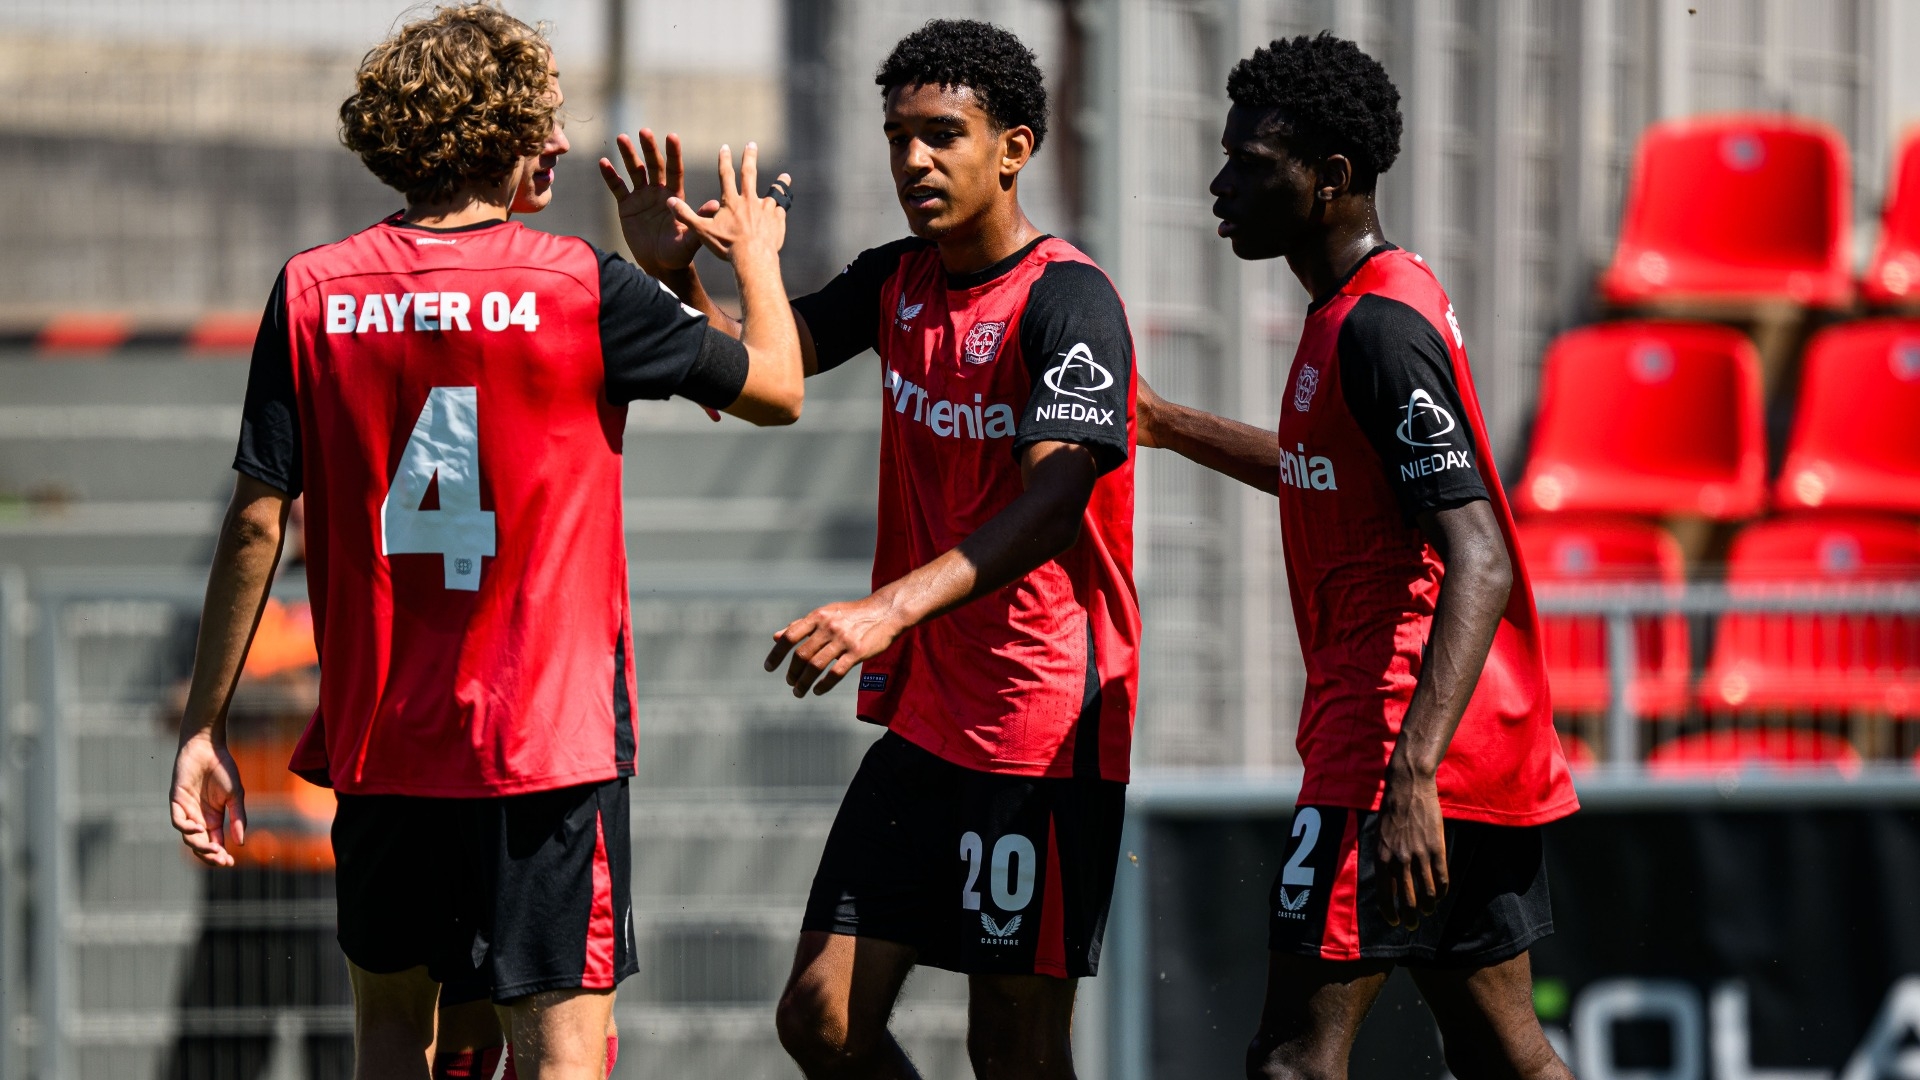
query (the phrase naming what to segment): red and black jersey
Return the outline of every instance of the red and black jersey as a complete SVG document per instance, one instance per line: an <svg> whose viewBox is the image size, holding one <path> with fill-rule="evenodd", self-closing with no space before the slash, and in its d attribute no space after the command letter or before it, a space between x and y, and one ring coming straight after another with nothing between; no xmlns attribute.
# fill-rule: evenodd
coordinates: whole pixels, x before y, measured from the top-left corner
<svg viewBox="0 0 1920 1080"><path fill-rule="evenodd" d="M1423 665L1444 566L1415 520L1418 515L1488 498L1498 516L1514 572L1513 586L1480 679L1437 775L1443 813L1450 817L1501 825L1535 825L1569 814L1578 806L1552 719L1538 621L1506 498L1494 471L1461 333L1446 293L1419 257L1387 245L1367 256L1335 293L1310 308L1282 404L1280 506L1290 587L1308 680L1296 741L1306 770L1300 803L1378 809L1388 763Z"/></svg>
<svg viewBox="0 0 1920 1080"><path fill-rule="evenodd" d="M948 274L934 245L911 238L865 252L824 290L796 301L824 371L871 347L882 358L882 426L875 587L891 582L958 545L1024 492L1018 454L1033 443L1064 440L1091 448L1101 469L1075 546L1009 585L905 633L889 650L862 665L858 713L952 763L983 772L1127 779L1137 679L1140 622L1132 572L1134 378L1132 340L1121 301L1104 273L1067 242L1044 236L996 265L969 275Z"/></svg>
<svg viewBox="0 0 1920 1080"><path fill-rule="evenodd" d="M621 449L628 401L678 393L714 407L731 404L746 380L745 350L639 270L576 239L553 236L506 222L434 231L390 219L345 240L294 256L275 287L255 345L236 469L306 500L306 560L321 671L319 709L294 755L294 770L345 793L456 797L504 796L609 780L635 771L634 681L621 492Z"/></svg>

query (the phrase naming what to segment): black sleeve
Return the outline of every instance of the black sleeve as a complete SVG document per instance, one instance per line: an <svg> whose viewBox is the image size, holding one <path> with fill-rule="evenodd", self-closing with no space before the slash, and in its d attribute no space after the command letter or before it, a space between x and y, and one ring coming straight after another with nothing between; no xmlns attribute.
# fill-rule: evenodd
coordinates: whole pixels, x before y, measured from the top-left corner
<svg viewBox="0 0 1920 1080"><path fill-rule="evenodd" d="M813 342L816 359L816 373L828 371L876 345L880 316L880 296L887 280L893 276L904 254L928 246L928 241L908 237L862 253L821 290L792 301L792 306L804 320Z"/></svg>
<svg viewBox="0 0 1920 1080"><path fill-rule="evenodd" d="M1110 281L1098 267L1086 263L1062 262L1049 264L1032 286L1019 325L1019 339L1031 382L1030 397L1016 425L1015 454L1042 440L1080 443L1093 451L1103 475L1125 463L1129 455L1128 411L1133 373L1132 339L1123 306Z"/></svg>
<svg viewBox="0 0 1920 1080"><path fill-rule="evenodd" d="M667 287L613 253L596 250L600 271L599 331L603 354L608 399L618 406L642 399L663 399L678 395L717 410L734 404L745 384L749 363L744 345L710 326L705 315L681 303Z"/></svg>
<svg viewBox="0 0 1920 1080"><path fill-rule="evenodd" d="M1439 331L1410 305L1372 293L1361 297L1342 323L1337 343L1343 389L1348 409L1365 432L1387 470L1389 482L1409 520L1422 513L1448 509L1488 497L1467 418L1460 399L1447 346Z"/></svg>
<svg viewBox="0 0 1920 1080"><path fill-rule="evenodd" d="M253 348L234 467L239 472L297 497L302 491L302 452L299 414L295 396L287 316L286 275L283 269L270 295Z"/></svg>

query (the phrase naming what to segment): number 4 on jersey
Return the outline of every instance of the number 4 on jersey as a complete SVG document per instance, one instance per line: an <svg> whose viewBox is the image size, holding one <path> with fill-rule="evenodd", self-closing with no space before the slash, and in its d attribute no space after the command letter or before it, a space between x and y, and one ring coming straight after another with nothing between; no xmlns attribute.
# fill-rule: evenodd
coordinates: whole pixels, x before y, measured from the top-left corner
<svg viewBox="0 0 1920 1080"><path fill-rule="evenodd" d="M383 554L440 554L444 557L445 587L450 590L478 591L482 557L496 554L495 513L480 509L477 410L477 387L433 387L405 446L381 510ZM419 508L437 479L439 509Z"/></svg>

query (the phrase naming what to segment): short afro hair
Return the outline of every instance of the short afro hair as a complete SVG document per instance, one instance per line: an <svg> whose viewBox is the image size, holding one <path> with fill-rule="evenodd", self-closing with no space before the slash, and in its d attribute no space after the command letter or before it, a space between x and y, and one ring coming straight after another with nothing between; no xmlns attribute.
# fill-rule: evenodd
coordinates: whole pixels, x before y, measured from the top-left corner
<svg viewBox="0 0 1920 1080"><path fill-rule="evenodd" d="M874 80L885 94L903 86L930 85L971 90L998 131L1025 125L1033 131L1036 151L1047 134L1048 104L1044 82L1034 54L1013 33L991 23L962 19L935 19L900 40L880 67Z"/></svg>
<svg viewBox="0 0 1920 1080"><path fill-rule="evenodd" d="M1323 32L1312 38L1278 39L1237 64L1228 76L1227 92L1235 106L1277 110L1287 136L1296 141L1296 150L1317 156L1339 153L1354 163L1351 190L1363 194L1374 191L1378 175L1388 170L1398 157L1401 132L1400 95L1381 64L1350 41Z"/></svg>

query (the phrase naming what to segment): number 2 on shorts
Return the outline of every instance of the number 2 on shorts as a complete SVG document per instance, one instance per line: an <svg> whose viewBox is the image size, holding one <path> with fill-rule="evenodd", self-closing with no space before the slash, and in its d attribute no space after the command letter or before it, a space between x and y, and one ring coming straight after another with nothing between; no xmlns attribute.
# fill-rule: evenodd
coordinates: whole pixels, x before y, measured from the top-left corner
<svg viewBox="0 0 1920 1080"><path fill-rule="evenodd" d="M476 387L432 387L407 441L381 509L382 554L440 554L444 557L445 589L478 591L482 557L496 554L496 514L481 509ZM439 509L421 511L419 507L437 476Z"/></svg>
<svg viewBox="0 0 1920 1080"><path fill-rule="evenodd" d="M1309 806L1299 808L1292 823L1291 836L1303 839L1283 868L1282 885L1287 887L1310 886L1314 883L1315 873L1313 868L1305 864L1317 842L1321 829L1321 815L1316 808Z"/></svg>

